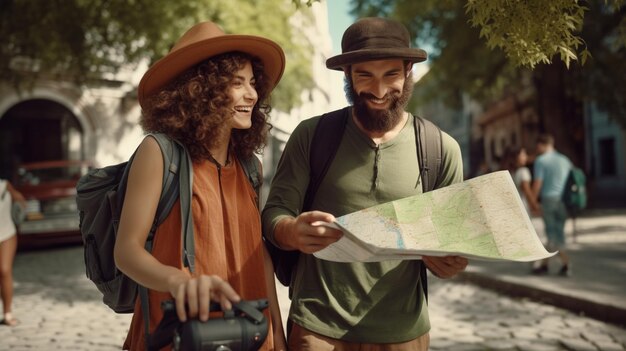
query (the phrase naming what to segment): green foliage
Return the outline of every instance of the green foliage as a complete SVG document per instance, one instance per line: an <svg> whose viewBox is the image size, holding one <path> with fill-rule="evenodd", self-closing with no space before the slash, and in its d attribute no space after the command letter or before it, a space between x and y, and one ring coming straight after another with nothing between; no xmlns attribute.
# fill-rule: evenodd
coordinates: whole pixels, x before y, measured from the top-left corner
<svg viewBox="0 0 626 351"><path fill-rule="evenodd" d="M580 36L573 34L581 30L584 14L587 8L575 1L567 0L492 0L488 1L480 0L467 0L466 11L471 17L470 21L471 25L480 28L480 36L486 39L489 48L501 48L514 63L533 67L538 63L551 63L553 56L558 55L568 68L571 61L577 60L579 47L584 47L580 54L584 63L589 54Z"/></svg>
<svg viewBox="0 0 626 351"><path fill-rule="evenodd" d="M289 21L296 11L301 11L307 19L308 8L296 9L295 0L234 0L230 1L188 0L175 1L157 0L1 0L0 5L0 35L3 39L0 45L0 80L8 82L20 89L39 78L58 79L81 83L101 79L104 75L118 72L122 68L132 68L144 60L154 61L166 54L182 33L194 23L204 20L212 20L221 24L229 33L245 33L266 36L278 42L287 54L287 68L281 84L274 94L274 106L279 109L288 110L299 103L300 92L312 85L310 62L312 47L291 26Z"/></svg>
<svg viewBox="0 0 626 351"><path fill-rule="evenodd" d="M543 80L544 66L562 66L563 94L581 101L594 101L612 117L626 127L626 96L620 88L626 85L626 7L623 0L594 0L585 2L585 8L574 14L554 12L550 5L556 8L579 3L574 1L504 0L485 1L471 0L464 2L452 0L423 0L418 2L409 0L352 0L353 13L357 16L385 16L397 19L406 25L417 45L425 49L430 54L427 63L431 69L416 88L417 104L439 99L451 106L459 105L461 93L466 93L475 100L485 103ZM579 42L580 53L566 46L561 38L568 33L552 29L547 23L557 23L557 26L569 28L569 34L577 38L572 43ZM496 34L505 37L496 40L497 45L490 45L484 27L471 25L472 21L486 23L492 36L496 39ZM472 19L472 10L477 13L477 19ZM583 16L582 21L570 17ZM569 61L569 70L564 67ZM552 54L542 50L553 50ZM530 6L537 6L533 11Z"/></svg>
<svg viewBox="0 0 626 351"><path fill-rule="evenodd" d="M505 56L513 65L533 67L540 63L551 63L555 56L569 67L572 61L580 60L583 64L592 55L587 48L588 44L580 35L587 6L581 5L580 1L563 0L466 0L464 7L461 1L449 0L436 1L432 0L415 1L407 0L352 0L353 14L360 16L388 16L393 17L407 24L418 39L438 37L441 33L437 25L450 19L460 18L459 7L463 7L467 16L466 21L479 30L480 38L483 38L490 49L499 48L504 52ZM618 12L624 5L625 0L602 0L605 12ZM618 38L621 43L626 43L626 20L621 26ZM440 46L437 41L432 41L433 45ZM459 27L465 29L466 25Z"/></svg>
<svg viewBox="0 0 626 351"><path fill-rule="evenodd" d="M312 4L316 2L320 2L320 0L292 0L293 4L298 8L301 8L303 4L309 7L313 5Z"/></svg>

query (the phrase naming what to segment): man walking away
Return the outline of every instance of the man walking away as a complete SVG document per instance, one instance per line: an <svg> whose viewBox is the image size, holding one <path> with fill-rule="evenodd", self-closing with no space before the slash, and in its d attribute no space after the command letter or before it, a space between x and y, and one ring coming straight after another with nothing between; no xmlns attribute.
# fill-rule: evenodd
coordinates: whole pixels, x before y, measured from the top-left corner
<svg viewBox="0 0 626 351"><path fill-rule="evenodd" d="M564 228L567 217L567 211L562 197L567 177L573 165L569 159L554 148L554 139L552 135L544 134L539 137L536 146L538 155L534 164L534 177L532 189L535 198L540 197L541 209L535 200L532 209L534 213L541 213L544 223L546 236L548 240L547 247L551 251L558 250L562 265L558 275L569 276L571 272L569 257L566 252ZM532 272L539 275L548 273L549 258L542 261Z"/></svg>

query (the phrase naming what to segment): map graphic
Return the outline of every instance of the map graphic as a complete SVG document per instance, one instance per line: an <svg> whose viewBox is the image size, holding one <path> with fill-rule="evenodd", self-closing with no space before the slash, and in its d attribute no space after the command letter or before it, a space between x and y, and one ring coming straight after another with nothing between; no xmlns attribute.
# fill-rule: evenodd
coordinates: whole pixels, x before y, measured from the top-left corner
<svg viewBox="0 0 626 351"><path fill-rule="evenodd" d="M401 259L419 259L423 255L435 256L458 255L481 260L508 260L524 262L533 261L555 255L546 250L539 239L508 171L498 171L429 192L379 205L339 217L334 223L325 224L343 231L344 235L340 240L315 254L318 258L340 262L396 260Z"/></svg>

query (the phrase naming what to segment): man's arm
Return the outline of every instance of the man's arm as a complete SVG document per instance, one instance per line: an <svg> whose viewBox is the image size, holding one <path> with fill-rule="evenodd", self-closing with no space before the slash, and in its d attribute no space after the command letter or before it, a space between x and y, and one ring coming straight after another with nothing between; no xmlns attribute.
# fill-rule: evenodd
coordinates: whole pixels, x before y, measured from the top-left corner
<svg viewBox="0 0 626 351"><path fill-rule="evenodd" d="M535 179L532 183L531 196L533 197L528 199L533 201L528 201L531 210L533 214L540 215L541 213L541 208L539 204L539 196L542 185L543 184L542 179Z"/></svg>
<svg viewBox="0 0 626 351"><path fill-rule="evenodd" d="M522 192L526 198L528 204L530 208L533 212L539 208L539 207L536 194L531 187L531 182L525 180L521 182L521 186Z"/></svg>
<svg viewBox="0 0 626 351"><path fill-rule="evenodd" d="M334 216L328 213L316 211L300 213L309 182L309 145L318 119L311 119L304 121L298 125L288 140L280 160L271 186L269 195L262 213L263 233L267 240L279 247L286 250L299 250L306 253L318 251L341 238L341 232L324 226L320 226L318 222L334 222Z"/></svg>
<svg viewBox="0 0 626 351"><path fill-rule="evenodd" d="M534 173L535 177L532 183L531 190L533 198L533 202L529 201L529 204L533 213L539 215L541 214L541 208L539 205L539 197L543 183L544 175L544 168L540 158L536 158L534 165Z"/></svg>

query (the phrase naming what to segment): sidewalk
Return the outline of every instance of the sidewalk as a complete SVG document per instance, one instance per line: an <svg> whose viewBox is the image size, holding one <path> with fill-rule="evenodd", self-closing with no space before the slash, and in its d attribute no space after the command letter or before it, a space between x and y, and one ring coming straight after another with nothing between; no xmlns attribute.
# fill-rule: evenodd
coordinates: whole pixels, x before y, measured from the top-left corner
<svg viewBox="0 0 626 351"><path fill-rule="evenodd" d="M550 271L548 275L536 276L529 274L531 267L530 263L471 261L466 271L456 279L472 282L482 287L489 288L516 297L523 297L553 305L603 321L622 326L626 326L626 209L590 212L575 220L576 238L573 237L573 220L568 220L566 227L568 247L573 273L571 277L561 277L556 274L561 266L557 256L550 261ZM543 225L540 218L533 218L533 223L540 238L544 239Z"/></svg>

